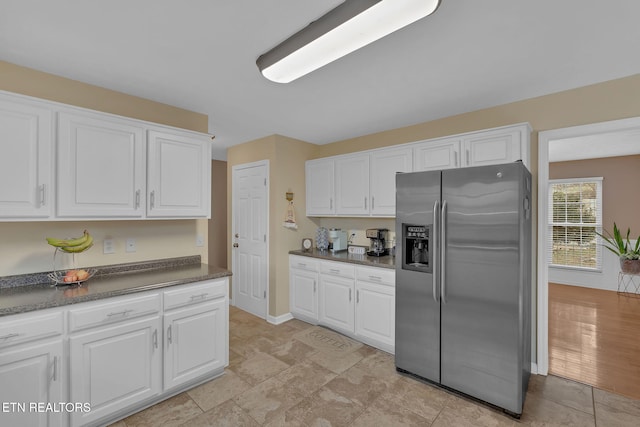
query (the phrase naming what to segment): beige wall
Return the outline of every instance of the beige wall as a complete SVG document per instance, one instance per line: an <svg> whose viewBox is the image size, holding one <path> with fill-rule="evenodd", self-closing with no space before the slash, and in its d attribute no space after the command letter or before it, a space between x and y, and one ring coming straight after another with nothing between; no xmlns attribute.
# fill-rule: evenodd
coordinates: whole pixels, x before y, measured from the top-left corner
<svg viewBox="0 0 640 427"><path fill-rule="evenodd" d="M640 181L640 155L613 157L549 163L549 179L581 178L594 177L603 177L603 228L612 233L614 221L624 233L630 227L632 232L631 237L636 238L640 233L640 200L638 188Z"/></svg>
<svg viewBox="0 0 640 427"><path fill-rule="evenodd" d="M150 221L96 221L0 223L0 276L52 270L53 249L45 241L46 236L63 237L80 235L86 227L94 236L97 242L91 250L78 255L77 265L87 266L101 265L189 255L200 255L203 260L207 260L207 246L195 247L195 238L198 233L207 236L207 220ZM0 61L0 90L22 94L120 115L207 133L208 125L208 116L60 77ZM102 240L107 237L114 238L116 253L107 255L102 253ZM125 238L136 238L137 248L136 253L124 253Z"/></svg>
<svg viewBox="0 0 640 427"><path fill-rule="evenodd" d="M212 160L211 193L211 218L208 222L208 240L209 244L208 253L208 264L221 267L227 268L227 185L227 161Z"/></svg>
<svg viewBox="0 0 640 427"><path fill-rule="evenodd" d="M278 316L289 312L288 250L300 248L302 237L313 237L317 226L312 220L306 217L305 206L305 161L311 158L317 149L315 145L278 135L268 137L229 148L227 153L228 231L228 241L232 242L232 170L233 166L264 160L269 160L269 315ZM287 207L286 192L293 192L296 217L299 229L295 230L288 229L282 226ZM232 261L232 248L228 244L228 255L229 265Z"/></svg>

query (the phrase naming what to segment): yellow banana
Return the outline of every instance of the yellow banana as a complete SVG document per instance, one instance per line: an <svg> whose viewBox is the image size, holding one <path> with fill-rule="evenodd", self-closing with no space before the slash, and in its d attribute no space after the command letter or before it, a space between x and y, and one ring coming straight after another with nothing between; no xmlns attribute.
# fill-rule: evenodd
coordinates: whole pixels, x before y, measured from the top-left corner
<svg viewBox="0 0 640 427"><path fill-rule="evenodd" d="M73 247L77 246L82 245L87 241L90 236L86 229L82 236L77 238L71 239L66 239L46 238L47 242L51 245L57 247Z"/></svg>
<svg viewBox="0 0 640 427"><path fill-rule="evenodd" d="M87 238L85 242L79 245L73 246L67 246L59 248L63 251L70 253L77 253L82 252L88 249L92 246L93 246L93 237L87 233Z"/></svg>

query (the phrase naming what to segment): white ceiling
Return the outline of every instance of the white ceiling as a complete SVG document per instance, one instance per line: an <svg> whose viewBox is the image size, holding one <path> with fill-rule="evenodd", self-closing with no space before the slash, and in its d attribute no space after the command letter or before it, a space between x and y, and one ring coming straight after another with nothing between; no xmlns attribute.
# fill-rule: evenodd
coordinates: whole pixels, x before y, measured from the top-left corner
<svg viewBox="0 0 640 427"><path fill-rule="evenodd" d="M20 65L207 114L209 118L209 132L215 135L216 158L223 158L227 147L276 133L320 144L395 128L639 73L640 1L630 0L443 0L438 10L432 15L290 84L272 83L261 76L254 62L257 57L341 2L337 0L0 0L0 59Z"/></svg>

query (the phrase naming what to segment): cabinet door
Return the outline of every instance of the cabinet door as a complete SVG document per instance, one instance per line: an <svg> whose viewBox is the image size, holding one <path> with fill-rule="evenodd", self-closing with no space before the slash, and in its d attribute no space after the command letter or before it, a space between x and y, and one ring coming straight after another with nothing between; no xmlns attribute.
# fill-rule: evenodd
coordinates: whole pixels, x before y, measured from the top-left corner
<svg viewBox="0 0 640 427"><path fill-rule="evenodd" d="M69 340L70 372L70 402L90 403L91 412L75 412L71 414L71 426L83 425L114 413L160 393L162 385L161 323L159 315L148 319L127 322L109 327L95 329L88 333L72 335Z"/></svg>
<svg viewBox="0 0 640 427"><path fill-rule="evenodd" d="M0 218L48 218L52 212L52 144L52 112L47 109L8 100L0 100L0 184Z"/></svg>
<svg viewBox="0 0 640 427"><path fill-rule="evenodd" d="M290 271L290 310L293 316L316 324L318 320L318 301L317 297L318 273L292 268Z"/></svg>
<svg viewBox="0 0 640 427"><path fill-rule="evenodd" d="M419 171L438 170L456 168L461 167L460 151L461 143L459 139L446 139L442 140L424 142L419 144L414 147L414 171Z"/></svg>
<svg viewBox="0 0 640 427"><path fill-rule="evenodd" d="M212 372L218 369L222 370L227 363L227 306L226 299L221 299L214 302L206 303L182 309L172 310L164 315L165 349L164 372L164 389L167 390Z"/></svg>
<svg viewBox="0 0 640 427"><path fill-rule="evenodd" d="M354 333L354 280L344 278L325 275L320 275L319 306L319 323L324 324L330 327L350 333Z"/></svg>
<svg viewBox="0 0 640 427"><path fill-rule="evenodd" d="M522 159L522 152L521 145L522 133L520 129L512 129L501 129L483 132L477 135L469 136L464 139L465 161L465 166L476 166L500 164L513 162Z"/></svg>
<svg viewBox="0 0 640 427"><path fill-rule="evenodd" d="M370 211L369 192L369 155L353 156L343 157L335 159L336 177L336 215L368 215Z"/></svg>
<svg viewBox="0 0 640 427"><path fill-rule="evenodd" d="M391 149L383 150L371 153L370 158L371 165L370 172L370 190L371 194L370 213L376 216L395 216L396 210L396 198L395 177L397 172L412 172L412 151L409 147L400 149Z"/></svg>
<svg viewBox="0 0 640 427"><path fill-rule="evenodd" d="M13 403L0 413L0 424L4 426L30 426L39 427L63 425L63 412L44 411L31 408L31 404L39 404L66 402L63 392L64 364L62 360L63 350L62 339L45 343L33 344L12 349L5 349L0 354L0 401L5 405Z"/></svg>
<svg viewBox="0 0 640 427"><path fill-rule="evenodd" d="M355 331L357 335L363 338L363 341L370 342L377 347L393 352L395 344L395 289L389 286L359 281L356 284L356 316Z"/></svg>
<svg viewBox="0 0 640 427"><path fill-rule="evenodd" d="M58 153L57 214L62 217L141 217L144 212L145 169L143 129L119 119L111 120L61 112L58 117Z"/></svg>
<svg viewBox="0 0 640 427"><path fill-rule="evenodd" d="M334 162L331 158L330 160L316 160L306 162L305 172L306 178L306 216L314 216L331 215L335 214L334 173Z"/></svg>
<svg viewBox="0 0 640 427"><path fill-rule="evenodd" d="M210 202L211 150L210 141L194 137L188 134L181 135L157 131L148 131L148 184L147 217L210 217Z"/></svg>

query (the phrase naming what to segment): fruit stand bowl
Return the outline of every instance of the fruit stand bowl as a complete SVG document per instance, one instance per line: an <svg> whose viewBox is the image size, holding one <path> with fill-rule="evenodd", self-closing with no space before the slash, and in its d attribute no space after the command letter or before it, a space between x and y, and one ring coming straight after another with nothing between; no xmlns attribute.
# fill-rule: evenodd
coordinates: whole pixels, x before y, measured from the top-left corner
<svg viewBox="0 0 640 427"><path fill-rule="evenodd" d="M48 277L53 281L56 286L61 285L78 285L83 283L95 275L98 269L71 269L69 270L62 270L54 271L48 274ZM85 274L81 272L87 272Z"/></svg>

